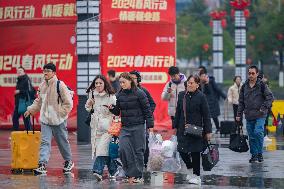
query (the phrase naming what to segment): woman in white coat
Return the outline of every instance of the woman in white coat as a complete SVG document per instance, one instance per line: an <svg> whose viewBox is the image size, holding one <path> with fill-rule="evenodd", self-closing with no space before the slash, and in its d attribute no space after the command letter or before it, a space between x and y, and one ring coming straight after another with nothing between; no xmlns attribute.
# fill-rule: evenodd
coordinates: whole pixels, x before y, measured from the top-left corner
<svg viewBox="0 0 284 189"><path fill-rule="evenodd" d="M232 103L234 114L234 119L236 119L238 106L239 102L239 97L240 91L242 84L242 80L240 76L235 76L233 80L234 82L234 83L228 90L227 99L228 97L228 101L231 105Z"/></svg>
<svg viewBox="0 0 284 189"><path fill-rule="evenodd" d="M95 158L93 169L93 173L97 180L100 181L102 180L102 176L104 167L107 164L110 175L110 179L115 179L115 175L117 171L117 165L115 161L109 157L109 144L112 138L112 135L108 134L108 130L112 123L113 117L114 115L109 111L108 106L112 105L116 105L116 97L114 94L114 92L109 83L104 76L98 75L93 81L89 88L87 90L88 95L88 99L85 105L87 111L95 110L91 117L91 124L90 122L91 131L92 158Z"/></svg>

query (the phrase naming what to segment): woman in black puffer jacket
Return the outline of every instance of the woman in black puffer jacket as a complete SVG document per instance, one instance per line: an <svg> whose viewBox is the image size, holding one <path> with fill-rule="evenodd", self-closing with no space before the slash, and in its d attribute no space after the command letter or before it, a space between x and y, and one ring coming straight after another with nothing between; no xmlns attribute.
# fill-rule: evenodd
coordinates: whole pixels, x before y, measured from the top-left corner
<svg viewBox="0 0 284 189"><path fill-rule="evenodd" d="M154 124L152 112L146 95L141 89L137 88L134 82L129 73L122 73L119 78L121 89L117 94L117 101L116 106L111 106L110 109L111 112L116 115L121 115L122 127L119 139L120 158L122 162L125 173L128 178L129 182L138 183L143 183L143 175L144 162L145 140L145 134L146 130L145 125L145 120L147 128L151 128Z"/></svg>

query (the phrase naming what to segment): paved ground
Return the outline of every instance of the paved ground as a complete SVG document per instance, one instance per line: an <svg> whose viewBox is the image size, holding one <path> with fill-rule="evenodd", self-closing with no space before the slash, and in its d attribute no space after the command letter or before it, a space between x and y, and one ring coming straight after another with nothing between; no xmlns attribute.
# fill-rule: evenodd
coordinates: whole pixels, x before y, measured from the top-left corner
<svg viewBox="0 0 284 189"><path fill-rule="evenodd" d="M198 187L187 184L184 180L185 176L183 169L179 174L163 173L163 183L148 172L145 173L145 185L133 185L125 184L120 181L112 182L106 180L100 183L96 182L91 173L92 162L91 157L91 149L90 145L77 145L76 138L76 133L69 133L72 150L76 167L73 175L65 176L62 173L63 161L55 143L52 144L52 153L48 168L48 176L34 176L29 174L21 175L12 175L10 172L10 161L11 154L9 141L10 131L0 131L0 188L44 188L91 188L114 189L129 189L133 188L138 189L143 188L147 189L160 188L174 188L185 189ZM230 151L228 148L229 139L223 136L214 135L214 141L220 146L220 161L212 171L208 172L202 172L202 188L279 188L284 188L284 137L280 136L276 136L276 134L270 133L270 137L274 140L265 147L264 158L264 162L260 164L248 164L249 153L238 153ZM161 132L165 137L171 135L170 131L165 131Z"/></svg>

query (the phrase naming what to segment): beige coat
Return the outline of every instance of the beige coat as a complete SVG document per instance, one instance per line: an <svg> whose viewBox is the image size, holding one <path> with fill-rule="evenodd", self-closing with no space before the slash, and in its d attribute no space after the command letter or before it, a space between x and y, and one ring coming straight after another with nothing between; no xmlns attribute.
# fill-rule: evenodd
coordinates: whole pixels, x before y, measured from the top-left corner
<svg viewBox="0 0 284 189"><path fill-rule="evenodd" d="M73 103L72 96L66 85L65 85L63 81L60 81L60 84L59 89L62 101L58 104L57 82L58 80L56 76L47 81L44 81L40 84L38 92L38 98L35 99L32 105L27 108L27 110L33 114L34 114L40 111L40 121L48 125L59 125L65 121L68 117L68 115L71 111L73 107Z"/></svg>
<svg viewBox="0 0 284 189"><path fill-rule="evenodd" d="M90 111L92 107L87 104L90 100L92 96L93 91L95 103L93 106L94 110L94 112L92 115L91 124L90 122L91 132L91 136L92 154L92 158L99 156L108 156L109 154L108 147L112 136L107 132L109 127L111 126L113 118L114 115L110 112L108 108L102 105L116 105L116 96L107 94L106 92L100 93L99 94L96 90L92 91L88 94L88 99L86 103L85 107L87 111Z"/></svg>
<svg viewBox="0 0 284 189"><path fill-rule="evenodd" d="M230 104L234 104L238 105L239 103L239 95L242 84L240 84L239 88L235 82L234 85L233 85L229 88L228 93L227 95L228 101Z"/></svg>

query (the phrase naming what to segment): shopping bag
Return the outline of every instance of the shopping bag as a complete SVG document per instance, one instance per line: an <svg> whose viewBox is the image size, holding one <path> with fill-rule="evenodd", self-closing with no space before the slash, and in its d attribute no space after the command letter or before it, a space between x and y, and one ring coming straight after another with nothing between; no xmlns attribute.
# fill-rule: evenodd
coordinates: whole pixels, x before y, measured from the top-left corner
<svg viewBox="0 0 284 189"><path fill-rule="evenodd" d="M219 159L219 153L218 146L214 144L208 143L206 148L202 153L202 162L203 170L206 171L211 171L214 166L218 163Z"/></svg>

